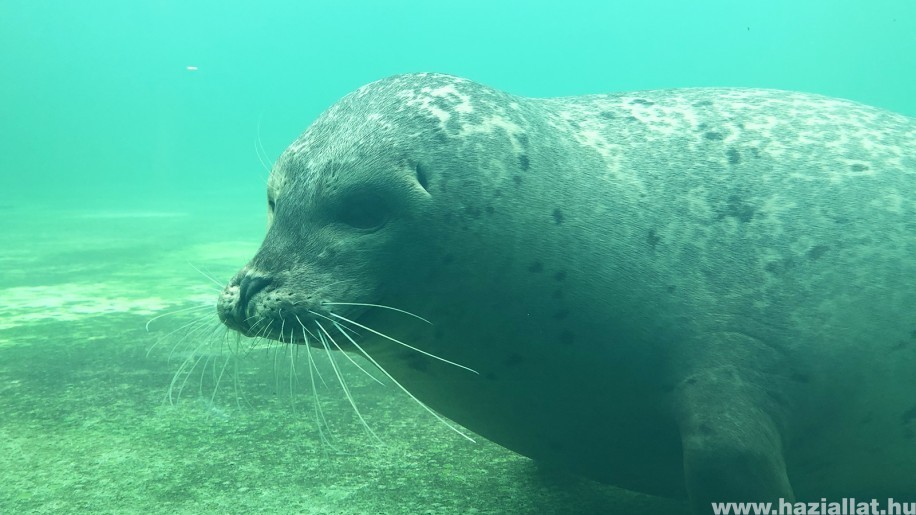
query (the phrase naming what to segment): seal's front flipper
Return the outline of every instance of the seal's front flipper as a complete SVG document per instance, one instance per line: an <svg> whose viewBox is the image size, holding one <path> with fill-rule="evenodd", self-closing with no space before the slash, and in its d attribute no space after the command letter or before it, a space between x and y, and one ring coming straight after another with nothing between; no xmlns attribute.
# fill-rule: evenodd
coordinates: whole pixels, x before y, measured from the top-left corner
<svg viewBox="0 0 916 515"><path fill-rule="evenodd" d="M788 479L782 449L782 439L776 423L760 401L759 390L752 381L748 381L733 367L726 366L693 374L681 382L677 389L677 415L682 439L685 481L692 507L696 513L708 513L712 511L711 503L724 502L767 502L778 503L780 498L790 502L795 498Z"/></svg>

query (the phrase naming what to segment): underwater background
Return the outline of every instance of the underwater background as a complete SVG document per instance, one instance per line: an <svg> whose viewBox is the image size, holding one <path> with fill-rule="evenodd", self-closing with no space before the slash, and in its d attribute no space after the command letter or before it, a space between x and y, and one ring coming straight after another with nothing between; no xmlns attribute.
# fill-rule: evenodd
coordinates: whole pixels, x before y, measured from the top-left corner
<svg viewBox="0 0 916 515"><path fill-rule="evenodd" d="M437 422L396 389L371 383L353 368L348 375L349 388L384 446L371 439L334 380L317 388L327 426L316 423L314 392L298 372L308 366L293 348L236 342L217 322L214 305L219 287L257 250L266 224L265 180L270 162L326 107L362 84L397 73L433 71L459 75L518 95L546 97L674 87L737 86L789 89L842 97L916 117L916 3L911 0L645 1L270 1L258 2L1 0L0 9L0 513L604 513L686 513L684 503L627 492L538 467L526 459L479 439L472 445ZM326 358L319 357L328 377L334 377Z"/></svg>

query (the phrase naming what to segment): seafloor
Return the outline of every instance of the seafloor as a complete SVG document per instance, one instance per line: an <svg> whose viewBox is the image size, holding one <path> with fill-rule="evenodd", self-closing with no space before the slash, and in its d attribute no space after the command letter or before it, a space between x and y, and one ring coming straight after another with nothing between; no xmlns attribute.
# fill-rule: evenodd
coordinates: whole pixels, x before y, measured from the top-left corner
<svg viewBox="0 0 916 515"><path fill-rule="evenodd" d="M264 223L259 213L219 200L119 208L36 206L33 202L0 206L0 457L0 513L222 513L399 514L572 513L685 514L685 504L641 495L597 484L557 471L540 470L533 462L479 438L474 445L449 430L392 386L374 384L346 360L338 359L358 407L381 444L363 428L337 382L325 353L313 352L322 373L316 389L328 428L319 432L305 354L280 346L255 346L248 340L237 341L218 325L212 305L219 286L205 276L225 280L257 249ZM158 315L193 308L151 321Z"/></svg>

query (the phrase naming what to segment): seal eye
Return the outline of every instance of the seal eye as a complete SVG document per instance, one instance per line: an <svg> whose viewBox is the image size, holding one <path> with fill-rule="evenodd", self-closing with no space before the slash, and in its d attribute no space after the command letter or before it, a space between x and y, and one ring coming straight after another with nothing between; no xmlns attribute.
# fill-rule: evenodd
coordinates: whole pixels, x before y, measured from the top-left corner
<svg viewBox="0 0 916 515"><path fill-rule="evenodd" d="M380 196L374 194L364 193L351 196L344 204L338 214L339 220L344 223L357 229L364 230L374 230L379 228L384 225L388 217L388 211L387 206Z"/></svg>

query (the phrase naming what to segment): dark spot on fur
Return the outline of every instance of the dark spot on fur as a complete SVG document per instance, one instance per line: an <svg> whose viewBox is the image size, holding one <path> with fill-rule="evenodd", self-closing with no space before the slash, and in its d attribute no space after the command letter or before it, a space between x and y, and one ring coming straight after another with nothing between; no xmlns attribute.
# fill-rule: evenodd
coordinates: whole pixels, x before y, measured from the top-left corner
<svg viewBox="0 0 916 515"><path fill-rule="evenodd" d="M754 158L760 158L760 150L755 147L754 147L749 150Z"/></svg>
<svg viewBox="0 0 916 515"><path fill-rule="evenodd" d="M559 271L554 274L553 278L558 281L563 281L566 277L567 275L565 271Z"/></svg>
<svg viewBox="0 0 916 515"><path fill-rule="evenodd" d="M568 120L569 125L573 128L577 130L581 127L580 126L575 120Z"/></svg>
<svg viewBox="0 0 916 515"><path fill-rule="evenodd" d="M669 285L666 287L666 291L669 293L673 293L676 291L677 287L674 285Z"/></svg>
<svg viewBox="0 0 916 515"><path fill-rule="evenodd" d="M713 430L709 425L705 423L701 423L698 427L699 432L704 435L708 436L713 434Z"/></svg>
<svg viewBox="0 0 916 515"><path fill-rule="evenodd" d="M899 340L889 349L892 351L897 351L902 350L909 346L909 342L903 340Z"/></svg>
<svg viewBox="0 0 916 515"><path fill-rule="evenodd" d="M491 215L493 214L495 210L493 206L488 205L485 209L486 213Z"/></svg>
<svg viewBox="0 0 916 515"><path fill-rule="evenodd" d="M615 119L616 117L617 116L613 113L608 111L603 111L598 114L603 118L608 119Z"/></svg>
<svg viewBox="0 0 916 515"><path fill-rule="evenodd" d="M713 105L713 102L709 100L702 100L704 101L699 101L693 104L694 107L708 107Z"/></svg>
<svg viewBox="0 0 916 515"><path fill-rule="evenodd" d="M704 136L707 140L716 141L720 141L724 139L724 135L722 133L713 131L709 131L704 134Z"/></svg>
<svg viewBox="0 0 916 515"><path fill-rule="evenodd" d="M558 311L553 315L554 320L555 319L560 320L564 319L568 316L569 312L567 309L563 309Z"/></svg>
<svg viewBox="0 0 916 515"><path fill-rule="evenodd" d="M916 339L916 329L915 329L910 332L910 338L915 339Z"/></svg>
<svg viewBox="0 0 916 515"><path fill-rule="evenodd" d="M532 273L539 273L543 271L543 264L540 262L534 262L528 267L528 271Z"/></svg>
<svg viewBox="0 0 916 515"><path fill-rule="evenodd" d="M563 294L563 291L560 289L558 289L554 291L552 295L552 298L557 299L562 298Z"/></svg>
<svg viewBox="0 0 916 515"><path fill-rule="evenodd" d="M861 172L869 170L869 167L866 165L857 163L850 166L851 170L855 172Z"/></svg>
<svg viewBox="0 0 916 515"><path fill-rule="evenodd" d="M646 240L650 247L654 251L657 244L661 241L661 237L658 236L654 228L648 231L647 240Z"/></svg>
<svg viewBox="0 0 916 515"><path fill-rule="evenodd" d="M526 133L521 133L516 136L517 140L519 143L523 148L527 148L529 144L529 139Z"/></svg>
<svg viewBox="0 0 916 515"><path fill-rule="evenodd" d="M430 103L436 107L442 110L447 112L451 112L454 102L449 102L445 97L439 96L433 99Z"/></svg>
<svg viewBox="0 0 916 515"><path fill-rule="evenodd" d="M519 165L522 170L527 171L530 167L530 162L528 156L524 154L520 154L518 158L519 162Z"/></svg>
<svg viewBox="0 0 916 515"><path fill-rule="evenodd" d="M631 104L638 104L647 106L651 106L655 104L656 103L643 99L635 99L631 101Z"/></svg>
<svg viewBox="0 0 916 515"><path fill-rule="evenodd" d="M635 117L631 115L630 115L626 117L626 120L632 122L638 122L639 120Z"/></svg>
<svg viewBox="0 0 916 515"><path fill-rule="evenodd" d="M908 425L916 419L916 405L915 405L902 414L901 418L904 425Z"/></svg>
<svg viewBox="0 0 916 515"><path fill-rule="evenodd" d="M476 206L465 206L464 213L471 218L475 219L479 219L482 213L480 208Z"/></svg>
<svg viewBox="0 0 916 515"><path fill-rule="evenodd" d="M685 382L690 385L693 385L697 383L697 379L693 378L690 378L685 381Z"/></svg>
<svg viewBox="0 0 916 515"><path fill-rule="evenodd" d="M746 223L752 220L756 210L753 205L744 200L740 197L736 195L730 195L724 209L720 209L720 213L717 219L720 220L728 216L733 217L742 222Z"/></svg>
<svg viewBox="0 0 916 515"><path fill-rule="evenodd" d="M573 345L575 338L575 334L568 330L565 330L560 333L559 338L559 342L563 345Z"/></svg>
<svg viewBox="0 0 916 515"><path fill-rule="evenodd" d="M796 372L796 373L791 374L790 379L797 382L802 383L809 383L810 381L810 377L804 374L801 374Z"/></svg>
<svg viewBox="0 0 916 515"><path fill-rule="evenodd" d="M452 263L454 260L454 255L450 253L445 255L444 255L442 259L443 263L448 264Z"/></svg>
<svg viewBox="0 0 916 515"><path fill-rule="evenodd" d="M790 258L774 261L772 261L766 264L764 267L766 271L775 275L779 275L787 271L795 266L794 260Z"/></svg>
<svg viewBox="0 0 916 515"><path fill-rule="evenodd" d="M737 123L737 127L743 130L745 127L745 126L742 122L738 122L740 123Z"/></svg>
<svg viewBox="0 0 916 515"><path fill-rule="evenodd" d="M512 367L517 366L521 364L525 361L523 357L519 354L513 353L503 360L502 364L508 367Z"/></svg>
<svg viewBox="0 0 916 515"><path fill-rule="evenodd" d="M559 208L556 208L552 213L552 215L556 224L561 224L564 220L564 216L562 212Z"/></svg>
<svg viewBox="0 0 916 515"><path fill-rule="evenodd" d="M410 353L405 355L404 355L403 359L407 362L408 367L414 370L421 372L428 372L429 363L427 359L423 355L416 353Z"/></svg>
<svg viewBox="0 0 916 515"><path fill-rule="evenodd" d="M769 390L767 390L767 394L775 403L781 407L785 407L788 406L788 403L784 397L780 394Z"/></svg>
<svg viewBox="0 0 916 515"><path fill-rule="evenodd" d="M705 123L701 123L697 126L700 131L705 130L708 126L708 124L704 122Z"/></svg>
<svg viewBox="0 0 916 515"><path fill-rule="evenodd" d="M822 256L829 250L829 246L825 245L816 245L810 249L806 252L806 256L813 261L818 259Z"/></svg>
<svg viewBox="0 0 916 515"><path fill-rule="evenodd" d="M729 164L734 165L739 164L741 160L740 153L734 148L729 148L726 152Z"/></svg>
<svg viewBox="0 0 916 515"><path fill-rule="evenodd" d="M437 282L439 276L443 271L441 267L435 267L434 269L432 268L423 273L425 277L427 282Z"/></svg>
<svg viewBox="0 0 916 515"><path fill-rule="evenodd" d="M521 185L522 181L522 177L518 175L514 175L513 177L513 181L514 181L516 185Z"/></svg>

